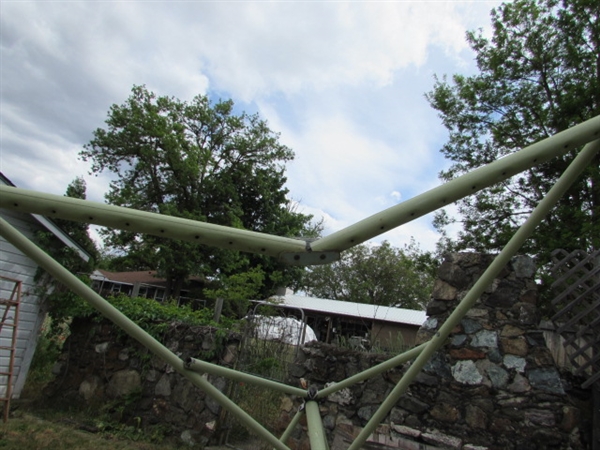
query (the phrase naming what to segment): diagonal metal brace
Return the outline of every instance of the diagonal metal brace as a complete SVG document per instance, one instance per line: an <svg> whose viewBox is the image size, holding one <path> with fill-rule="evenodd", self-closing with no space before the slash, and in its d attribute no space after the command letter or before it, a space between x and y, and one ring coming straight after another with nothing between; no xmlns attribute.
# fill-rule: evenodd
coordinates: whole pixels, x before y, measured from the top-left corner
<svg viewBox="0 0 600 450"><path fill-rule="evenodd" d="M433 355L444 343L452 331L502 270L516 254L526 240L592 160L600 150L600 139L586 145L547 194L490 265L440 328L436 334L429 342L395 387L359 434L348 450L359 450L366 441L368 437L384 419Z"/></svg>

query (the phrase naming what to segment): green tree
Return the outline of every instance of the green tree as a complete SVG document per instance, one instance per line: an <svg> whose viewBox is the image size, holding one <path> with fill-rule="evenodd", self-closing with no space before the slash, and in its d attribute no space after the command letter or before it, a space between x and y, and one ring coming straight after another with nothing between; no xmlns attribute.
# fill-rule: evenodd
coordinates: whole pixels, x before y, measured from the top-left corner
<svg viewBox="0 0 600 450"><path fill-rule="evenodd" d="M75 274L80 274L89 275L95 267L96 262L98 259L98 250L94 242L90 237L88 232L89 228L88 224L59 219L53 219L53 222L75 241L84 250L91 256L90 260L86 261L80 257L78 253L73 249L57 239L51 231L39 231L36 235L36 239L39 245L48 253L70 271ZM67 197L82 199L86 199L86 183L82 177L76 177L67 187L65 195Z"/></svg>
<svg viewBox="0 0 600 450"><path fill-rule="evenodd" d="M39 267L35 277L40 294L44 299L43 308L47 308L48 318L44 332L41 336L32 364L34 375L46 381L51 365L55 362L62 348L65 330L69 322L74 316L91 314L93 308L68 288L57 282ZM67 269L89 285L89 274L94 270L98 255L97 248L88 233L88 225L54 218L53 222L67 234L84 250L90 255L90 260L84 260L76 250L66 245L55 236L52 232L43 230L38 231L35 236L36 243L47 253ZM82 177L77 177L68 185L65 196L82 199L86 199L86 184Z"/></svg>
<svg viewBox="0 0 600 450"><path fill-rule="evenodd" d="M311 217L297 212L291 207L285 186L284 165L294 157L292 150L281 144L278 137L258 115L235 114L232 100L212 102L205 96L198 96L188 102L152 93L143 86L134 86L130 97L121 105L111 105L105 128L96 129L92 140L79 155L85 160L91 161L93 174L107 170L115 175L105 199L111 204L249 230L288 236L299 236L310 231ZM245 272L260 265L266 273L261 295L269 295L278 283L290 284L299 277L299 269L287 269L271 259L180 241L175 241L118 230L107 230L104 234L105 244L121 255L113 262L119 270L156 270L168 281L168 295L177 296L185 280L192 274L225 281L229 276Z"/></svg>
<svg viewBox="0 0 600 450"><path fill-rule="evenodd" d="M223 300L223 305L222 314L232 318L241 318L246 315L251 304L249 300L257 300L261 298L261 290L264 284L265 274L261 267L257 266L245 272L234 274L220 279L218 285L214 287L209 287L205 289L204 293L207 298L215 301L219 298Z"/></svg>
<svg viewBox="0 0 600 450"><path fill-rule="evenodd" d="M99 252L94 241L91 238L89 234L89 224L82 222L76 222L59 219L55 219L56 224L80 245L92 258L90 262L91 266L87 268L88 270L83 272L89 273L97 263L99 258ZM83 177L76 177L67 187L65 194L66 197L81 199L85 200L87 197L87 186Z"/></svg>
<svg viewBox="0 0 600 450"><path fill-rule="evenodd" d="M454 163L439 175L446 181L600 114L600 3L596 0L516 0L491 11L493 36L487 40L480 31L467 33L467 40L476 54L478 73L472 76L454 75L449 82L446 77L436 80L434 89L425 96L438 112L449 132L449 140L440 151ZM478 251L493 252L500 250L557 179L573 157L573 153L524 172L503 183L491 187L458 202L459 219L463 227L455 242L446 239L445 245L452 249L473 249ZM600 154L555 208L525 246L524 251L537 257L541 264L547 263L550 252L556 248L587 250L600 247ZM442 212L437 215L435 222L441 231L454 220Z"/></svg>
<svg viewBox="0 0 600 450"><path fill-rule="evenodd" d="M419 310L424 308L429 299L434 280L435 264L431 254L421 251L414 243L401 249L392 246L385 240L381 245L373 246L365 244L354 247L344 252L340 260L330 265L316 266L307 270L303 278L303 289L309 296L385 306L392 306Z"/></svg>

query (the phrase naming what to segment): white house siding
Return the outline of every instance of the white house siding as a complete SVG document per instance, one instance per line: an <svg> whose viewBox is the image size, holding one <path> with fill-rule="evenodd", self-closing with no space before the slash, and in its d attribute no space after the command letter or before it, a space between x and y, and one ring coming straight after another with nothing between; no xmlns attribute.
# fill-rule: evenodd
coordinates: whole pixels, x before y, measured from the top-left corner
<svg viewBox="0 0 600 450"><path fill-rule="evenodd" d="M37 342L43 319L43 312L40 307L41 299L36 293L36 286L33 280L37 270L37 265L8 242L0 235L0 276L22 281L21 294L21 300L17 333L17 340L13 374L12 398L18 398L23 388ZM35 231L42 228L31 215L12 212L4 209L0 209L0 214L4 219L28 238L32 238ZM12 327L3 327L0 336L0 346L11 346ZM0 279L0 297L6 299L10 297L14 284ZM0 372L8 372L9 364L9 351L0 349ZM0 377L0 395L5 396L7 381L6 377ZM3 314L5 306L0 305L1 314ZM14 307L9 315L13 316Z"/></svg>

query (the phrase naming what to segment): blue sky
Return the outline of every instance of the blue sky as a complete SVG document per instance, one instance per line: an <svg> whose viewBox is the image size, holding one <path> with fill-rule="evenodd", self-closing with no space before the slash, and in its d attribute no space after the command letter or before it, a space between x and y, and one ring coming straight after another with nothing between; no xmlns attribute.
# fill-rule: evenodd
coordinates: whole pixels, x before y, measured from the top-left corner
<svg viewBox="0 0 600 450"><path fill-rule="evenodd" d="M200 93L216 98L233 98L239 109L260 114L296 154L296 159L286 167L291 198L299 203L300 210L324 218L327 234L438 185L437 173L449 164L438 152L447 136L439 118L423 96L434 87L434 74L474 73L473 54L465 40L465 31L480 28L489 30L489 12L499 1L276 2L228 1L204 2L65 2L1 1L0 170L19 187L61 194L76 176L83 176L88 185L88 199L102 201L110 179L108 175L88 176L89 166L76 156L97 127L102 127L111 104L124 102L134 84L144 84L157 93L187 100ZM428 216L378 237L401 247L413 237L424 249L433 250L438 237Z"/></svg>

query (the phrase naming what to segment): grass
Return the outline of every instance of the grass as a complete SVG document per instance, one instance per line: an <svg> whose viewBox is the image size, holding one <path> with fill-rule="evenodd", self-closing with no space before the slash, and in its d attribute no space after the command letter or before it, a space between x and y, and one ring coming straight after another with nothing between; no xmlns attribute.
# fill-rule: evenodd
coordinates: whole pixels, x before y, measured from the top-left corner
<svg viewBox="0 0 600 450"><path fill-rule="evenodd" d="M182 448L163 443L153 443L145 441L141 435L136 439L135 435L128 436L118 429L114 432L109 430L85 431L86 425L77 417L70 417L58 415L53 419L43 418L36 414L28 412L15 413L6 424L0 424L0 449L15 450L38 450L42 449L61 450L87 450L91 449L132 450L166 450Z"/></svg>

